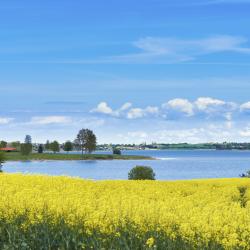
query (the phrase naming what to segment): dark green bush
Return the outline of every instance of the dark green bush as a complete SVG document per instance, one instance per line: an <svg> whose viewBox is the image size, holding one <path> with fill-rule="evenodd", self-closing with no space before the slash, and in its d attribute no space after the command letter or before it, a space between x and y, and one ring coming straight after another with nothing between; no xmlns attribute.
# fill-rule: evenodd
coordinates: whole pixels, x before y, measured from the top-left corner
<svg viewBox="0 0 250 250"><path fill-rule="evenodd" d="M42 144L41 143L38 147L38 153L41 154L43 153L44 149Z"/></svg>
<svg viewBox="0 0 250 250"><path fill-rule="evenodd" d="M152 168L147 166L137 166L133 168L132 168L128 174L128 179L131 180L155 180L155 174Z"/></svg>
<svg viewBox="0 0 250 250"><path fill-rule="evenodd" d="M117 148L114 148L113 150L113 154L120 155L121 155L121 150Z"/></svg>

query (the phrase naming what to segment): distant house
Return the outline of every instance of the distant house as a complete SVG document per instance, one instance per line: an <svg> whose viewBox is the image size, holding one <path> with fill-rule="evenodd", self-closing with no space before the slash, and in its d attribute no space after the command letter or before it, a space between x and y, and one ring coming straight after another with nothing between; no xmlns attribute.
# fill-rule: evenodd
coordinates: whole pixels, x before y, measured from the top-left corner
<svg viewBox="0 0 250 250"><path fill-rule="evenodd" d="M3 148L0 148L0 151L8 152L12 152L17 151L17 149L12 147L7 147Z"/></svg>

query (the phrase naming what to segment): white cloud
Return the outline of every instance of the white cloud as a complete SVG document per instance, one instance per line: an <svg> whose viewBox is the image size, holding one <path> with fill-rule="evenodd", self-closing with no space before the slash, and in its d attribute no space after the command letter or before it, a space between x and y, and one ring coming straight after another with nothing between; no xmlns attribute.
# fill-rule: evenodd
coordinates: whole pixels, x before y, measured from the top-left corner
<svg viewBox="0 0 250 250"><path fill-rule="evenodd" d="M240 111L242 112L246 112L245 111L247 112L250 111L250 102L245 102L247 103L243 103L240 107Z"/></svg>
<svg viewBox="0 0 250 250"><path fill-rule="evenodd" d="M128 102L124 104L123 104L119 110L120 111L124 111L132 107L132 103Z"/></svg>
<svg viewBox="0 0 250 250"><path fill-rule="evenodd" d="M153 62L166 63L183 62L193 60L200 56L213 53L228 52L250 54L250 49L247 45L248 40L243 37L224 35L217 35L204 38L196 39L180 39L169 37L148 37L142 38L132 43L133 46L137 48L142 51L137 53L111 57L109 58L110 62L135 63L151 63Z"/></svg>
<svg viewBox="0 0 250 250"><path fill-rule="evenodd" d="M204 123L199 126L197 124L193 124L190 128L190 124L184 127L183 127L177 122L173 128L173 126L169 127L166 123L165 129L160 129L157 123L154 124L154 129L150 128L151 129L145 128L145 130L131 131L126 132L118 135L119 138L126 142L140 143L145 142L150 143L154 141L161 143L179 143L184 142L193 143L210 142L214 142L233 141L239 138L238 130L232 127L230 128L226 127L223 123L210 124Z"/></svg>
<svg viewBox="0 0 250 250"><path fill-rule="evenodd" d="M233 113L229 112L224 115L224 116L226 120L225 124L228 129L231 129L233 125L232 118L232 114Z"/></svg>
<svg viewBox="0 0 250 250"><path fill-rule="evenodd" d="M130 119L142 118L144 115L144 110L140 108L132 108L132 110L131 108L127 114L127 118Z"/></svg>
<svg viewBox="0 0 250 250"><path fill-rule="evenodd" d="M128 119L133 119L140 118L148 116L156 116L159 112L159 108L157 107L149 106L144 109L140 108L132 108L128 111L127 116Z"/></svg>
<svg viewBox="0 0 250 250"><path fill-rule="evenodd" d="M112 108L110 108L106 102L102 102L98 104L97 108L93 109L91 112L101 113L106 114L113 114L113 112Z"/></svg>
<svg viewBox="0 0 250 250"><path fill-rule="evenodd" d="M199 112L203 112L212 116L214 115L219 116L221 116L227 119L228 121L229 116L232 116L232 111L233 111L237 110L238 106L236 103L232 102L227 102L223 100L216 99L208 97L199 97L194 103L194 104Z"/></svg>
<svg viewBox="0 0 250 250"><path fill-rule="evenodd" d="M167 109L172 109L184 113L188 116L192 116L193 114L193 104L186 99L176 98L177 99L173 99L162 105L162 108Z"/></svg>
<svg viewBox="0 0 250 250"><path fill-rule="evenodd" d="M15 119L12 118L6 117L0 117L0 125L3 125L8 124Z"/></svg>
<svg viewBox="0 0 250 250"><path fill-rule="evenodd" d="M106 102L102 102L98 104L98 106L90 111L92 113L98 113L102 114L109 115L117 117L122 116L124 112L125 112L132 107L132 104L129 102L123 104L119 109L115 110L114 110L110 107L109 106Z"/></svg>
<svg viewBox="0 0 250 250"><path fill-rule="evenodd" d="M240 136L245 137L250 137L250 127L248 127L243 130L239 131Z"/></svg>
<svg viewBox="0 0 250 250"><path fill-rule="evenodd" d="M30 124L35 125L43 125L56 124L60 124L71 123L72 121L72 119L70 117L66 116L38 116L36 117L32 117L30 123Z"/></svg>
<svg viewBox="0 0 250 250"><path fill-rule="evenodd" d="M226 51L245 52L249 53L250 49L242 47L242 44L246 43L247 39L241 37L237 37L222 35L224 36L217 36L205 38L203 39L185 40L169 38L146 38L141 40L137 43L138 47L150 51L150 47L153 47L152 51L157 51L162 54L168 54L187 51L187 54L197 55L202 54L220 52Z"/></svg>
<svg viewBox="0 0 250 250"><path fill-rule="evenodd" d="M216 107L225 105L225 101L219 100L220 99L215 99L208 97L202 97L198 98L195 102L195 104L199 110L206 111L210 108L213 107L217 108Z"/></svg>
<svg viewBox="0 0 250 250"><path fill-rule="evenodd" d="M20 63L27 64L25 63L50 64L75 64L116 63L163 63L167 64L187 62L194 60L203 55L225 52L229 52L246 54L250 54L249 40L245 37L220 34L218 35L188 39L184 39L172 37L144 37L130 43L132 47L138 50L138 52L128 54L89 59L89 60L80 59L66 60L43 60L33 61L28 60L0 61L2 63ZM197 2L189 3L189 1L183 5L205 5L227 3L250 3L250 0L211 0L205 1L197 0ZM249 65L249 63L227 62L224 61L220 62L217 60L213 62L199 62L196 64L210 64L241 65Z"/></svg>
<svg viewBox="0 0 250 250"><path fill-rule="evenodd" d="M237 119L244 118L244 114L247 118L247 116L250 112L250 101L242 104L238 104L234 102L229 102L224 100L207 97L200 97L193 101L187 99L179 98L172 99L158 106L135 107L129 102L124 104L119 108L115 110L111 107L105 102L100 103L96 108L90 111L91 112L104 114L108 116L120 118L134 119L147 118L161 118L167 120L173 120L177 119L184 117L188 119L202 119L200 118L209 119L218 119L223 120L228 123L226 125L228 128L232 126L233 121L233 117L237 117Z"/></svg>
<svg viewBox="0 0 250 250"><path fill-rule="evenodd" d="M144 112L147 114L157 115L159 112L159 108L157 107L151 106L149 106L145 108Z"/></svg>
<svg viewBox="0 0 250 250"><path fill-rule="evenodd" d="M114 110L110 107L108 105L106 102L102 102L98 104L97 108L92 109L90 112L93 113L98 113L108 115L115 117L127 117L128 119L132 119L141 118L148 115L155 115L159 112L159 108L157 107L149 106L144 109L140 108L132 108L132 103L128 102L123 104L121 107L116 110Z"/></svg>

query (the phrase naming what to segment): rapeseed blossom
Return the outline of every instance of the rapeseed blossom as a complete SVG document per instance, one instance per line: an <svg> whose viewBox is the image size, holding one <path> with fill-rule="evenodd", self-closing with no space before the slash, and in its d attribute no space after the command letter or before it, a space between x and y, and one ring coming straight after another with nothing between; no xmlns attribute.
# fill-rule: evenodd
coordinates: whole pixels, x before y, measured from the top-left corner
<svg viewBox="0 0 250 250"><path fill-rule="evenodd" d="M32 227L45 224L58 230L61 219L68 228L76 228L78 234L86 238L94 237L97 242L108 245L120 240L121 245L133 240L149 247L165 244L166 240L173 242L180 241L196 249L213 246L215 250L219 246L223 249L250 249L250 207L249 198L250 180L246 178L180 181L93 181L77 178L14 174L0 174L0 211L1 231L4 225L12 225L18 221L21 225L16 227L24 233ZM240 196L239 187L246 187L245 197ZM88 242L82 242L82 248L88 249ZM243 207L241 201L244 197L245 202ZM133 237L129 241L126 237Z"/></svg>
<svg viewBox="0 0 250 250"><path fill-rule="evenodd" d="M149 238L146 242L146 245L151 248L154 244L154 238L153 237Z"/></svg>

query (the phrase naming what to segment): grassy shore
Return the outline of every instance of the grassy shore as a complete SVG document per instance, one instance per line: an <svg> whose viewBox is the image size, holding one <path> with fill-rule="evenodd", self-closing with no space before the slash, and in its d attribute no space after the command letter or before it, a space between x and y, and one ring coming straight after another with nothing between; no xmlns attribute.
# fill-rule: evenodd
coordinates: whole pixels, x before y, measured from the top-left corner
<svg viewBox="0 0 250 250"><path fill-rule="evenodd" d="M127 155L116 155L96 154L84 154L83 156L80 154L63 154L43 153L44 154L33 153L28 156L24 156L22 155L18 152L13 152L9 153L6 153L6 160L9 161L16 161L37 160L114 160L112 159L121 160L148 160L153 158L145 156Z"/></svg>

